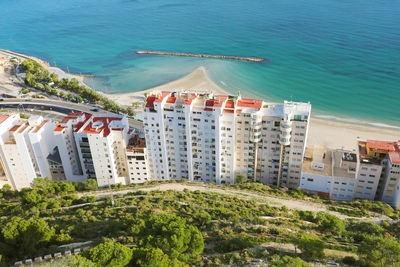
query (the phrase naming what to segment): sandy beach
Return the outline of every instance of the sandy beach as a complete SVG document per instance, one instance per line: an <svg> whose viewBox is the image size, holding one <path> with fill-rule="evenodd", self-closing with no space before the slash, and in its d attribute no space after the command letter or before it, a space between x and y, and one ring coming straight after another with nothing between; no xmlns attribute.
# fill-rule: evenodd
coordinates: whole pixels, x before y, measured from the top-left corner
<svg viewBox="0 0 400 267"><path fill-rule="evenodd" d="M342 148L351 150L356 148L356 138L389 141L393 141L400 140L400 131L392 130L384 128L379 128L345 123L319 119L312 117L310 122L309 133L307 142L307 146L312 146L317 144L326 146L330 148Z"/></svg>
<svg viewBox="0 0 400 267"><path fill-rule="evenodd" d="M178 79L165 84L161 85L148 89L142 91L118 94L109 94L101 93L111 99L117 103L123 106L131 106L133 102L144 102L144 93L149 93L153 91L177 91L181 90L190 91L212 92L216 95L220 95L229 94L228 92L221 88L212 81L208 76L204 67L200 67L192 72Z"/></svg>
<svg viewBox="0 0 400 267"><path fill-rule="evenodd" d="M343 148L352 150L356 148L356 138L391 141L400 140L400 131L385 128L381 128L327 120L311 117L308 139L308 146L319 145L324 145L331 148ZM205 67L200 67L179 79L142 91L119 94L109 94L98 92L108 97L120 105L125 106L130 106L135 102L143 103L145 93L149 93L155 90L164 91L177 91L182 90L193 91L212 92L215 94L237 94L233 92L230 93L216 85L208 76ZM11 65L4 59L0 65L0 92L17 91L21 89L20 85L12 74ZM69 77L74 76L64 72L60 69L46 65L50 71L55 70L63 76ZM77 75L76 78L82 78L82 76Z"/></svg>

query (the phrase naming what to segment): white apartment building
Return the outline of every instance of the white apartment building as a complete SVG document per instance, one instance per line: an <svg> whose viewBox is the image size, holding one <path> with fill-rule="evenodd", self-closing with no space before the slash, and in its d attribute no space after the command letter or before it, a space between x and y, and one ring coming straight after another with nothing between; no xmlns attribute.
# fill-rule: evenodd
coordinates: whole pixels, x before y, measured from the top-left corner
<svg viewBox="0 0 400 267"><path fill-rule="evenodd" d="M129 125L126 117L121 115L111 114L105 115L92 115L86 116L86 120L75 125L74 133L76 146L79 147L78 152L83 172L90 178L96 178L98 183L99 187L103 187L118 183L127 184L129 183L128 167L126 153L126 148L129 137L128 136Z"/></svg>
<svg viewBox="0 0 400 267"><path fill-rule="evenodd" d="M300 179L303 156L306 142L311 105L307 103L284 102L279 104L275 103L266 103L260 100L242 98L238 96L214 95L206 93L176 92L155 92L147 98L144 114L144 121L149 163L149 171L150 177L160 180L179 179L187 179L191 181L201 181L206 183L227 184L233 183L237 175L242 174L251 179L267 183L272 183L293 188L298 186Z"/></svg>
<svg viewBox="0 0 400 267"><path fill-rule="evenodd" d="M34 178L39 177L51 177L50 169L47 160L47 153L55 147L51 136L54 126L50 121L45 120L41 117L37 116L32 116L29 120L20 119L18 114L13 115L4 115L1 120L0 135L0 143L1 159L4 167L5 173L9 180L13 188L19 190L25 187L29 187Z"/></svg>
<svg viewBox="0 0 400 267"><path fill-rule="evenodd" d="M382 195L382 201L387 203L396 208L400 208L400 187L399 183L400 179L400 141L394 143L395 151L389 152L389 159L387 165L386 174L385 178L386 182L384 186L384 192Z"/></svg>
<svg viewBox="0 0 400 267"><path fill-rule="evenodd" d="M86 173L84 175L78 151L80 147L88 144L84 143L77 145L74 134L75 130L81 128L84 123L89 119L91 115L82 113L70 113L59 122L54 130L54 138L58 148L51 152L51 158L49 158L53 170L57 172L60 168L61 164L66 178L63 178L57 175L57 179L79 182L84 181L88 177ZM59 157L61 161L60 165L57 161Z"/></svg>
<svg viewBox="0 0 400 267"><path fill-rule="evenodd" d="M143 132L131 130L129 133L130 137L128 145L126 149L126 154L128 167L129 177L129 183L142 183L146 182L150 180L148 166L146 143Z"/></svg>
<svg viewBox="0 0 400 267"><path fill-rule="evenodd" d="M353 200L355 193L356 180L357 176L358 160L357 154L355 152L339 149L332 151L332 179L330 197L331 199L341 201L349 201Z"/></svg>
<svg viewBox="0 0 400 267"><path fill-rule="evenodd" d="M326 196L330 196L332 181L332 150L322 146L315 146L313 147L307 147L305 152L302 170L302 175L300 183L299 188L307 192L314 193L320 195Z"/></svg>
<svg viewBox="0 0 400 267"><path fill-rule="evenodd" d="M320 146L315 146L311 148L307 148L304 159L301 182L299 187L304 190L309 192L327 196L331 199L341 201L349 201L353 200L356 181L357 159L356 153L344 150L333 150Z"/></svg>
<svg viewBox="0 0 400 267"><path fill-rule="evenodd" d="M320 194L329 193L330 199L349 201L353 199L361 199L378 200L387 203L396 208L400 207L400 141L392 142L357 139L358 150L354 152L342 150L333 150L331 158L327 157L329 149L313 148L307 148L304 160L300 188L307 191ZM325 168L332 161L332 172ZM315 154L324 154L323 159Z"/></svg>
<svg viewBox="0 0 400 267"><path fill-rule="evenodd" d="M399 166L400 158L400 150L399 142L392 142L369 140L364 140L358 139L358 147L360 155L360 170L358 176L358 182L357 187L359 195L367 195L369 199L381 200L395 207L400 207L399 196L400 192L399 188L400 172Z"/></svg>

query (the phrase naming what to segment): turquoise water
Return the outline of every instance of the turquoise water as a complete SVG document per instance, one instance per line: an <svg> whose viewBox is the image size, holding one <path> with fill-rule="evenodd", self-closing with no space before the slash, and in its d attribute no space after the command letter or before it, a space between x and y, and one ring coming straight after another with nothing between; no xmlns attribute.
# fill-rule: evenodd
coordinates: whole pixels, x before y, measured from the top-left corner
<svg viewBox="0 0 400 267"><path fill-rule="evenodd" d="M275 101L287 100L308 101L312 102L314 114L331 115L339 119L376 122L400 127L400 0L254 0L250 1L238 0L73 0L56 1L51 0L0 0L0 48L8 49L42 58L70 72L95 74L96 78L87 82L96 89L112 93L135 91L144 89L176 79L200 66L205 66L211 78L219 85L229 91L256 96ZM136 55L135 50L153 50L263 57L268 60L263 63L254 63L224 60Z"/></svg>

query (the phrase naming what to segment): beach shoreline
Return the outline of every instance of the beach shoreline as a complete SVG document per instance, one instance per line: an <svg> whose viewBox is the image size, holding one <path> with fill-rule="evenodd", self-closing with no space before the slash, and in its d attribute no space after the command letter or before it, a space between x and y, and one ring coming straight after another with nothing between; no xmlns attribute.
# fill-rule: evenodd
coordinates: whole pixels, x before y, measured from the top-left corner
<svg viewBox="0 0 400 267"><path fill-rule="evenodd" d="M370 123L365 125L355 122L358 120L349 118L350 120L345 122L339 121L340 118L332 115L317 114L311 115L307 146L322 145L332 148L342 148L352 150L356 148L356 142L357 138L366 139L371 139L387 141L395 141L400 140L400 131L396 130L396 126L391 127L383 127L384 124L374 123ZM144 95L156 91L180 91L182 90L196 92L208 92L217 95L235 95L235 92L230 92L220 87L212 80L208 77L206 68L202 66L176 80L147 89L135 92L111 94L98 91L97 92L119 104L126 107L131 106L135 103L139 103L137 113L146 99ZM50 70L57 69L57 73L61 73L68 77L75 77L84 83L84 77L78 75L67 73L61 69L56 67L52 67L46 62L46 67ZM7 76L0 68L0 84L12 86L7 79L11 80L12 76ZM36 59L36 58L19 54L27 58ZM46 61L37 59L41 63ZM4 88L0 87L0 91L4 91Z"/></svg>
<svg viewBox="0 0 400 267"><path fill-rule="evenodd" d="M139 91L126 93L119 93L113 94L96 91L112 100L118 104L122 106L131 106L135 102L143 102L145 99L144 95L150 93L154 91L178 91L205 92L213 93L215 95L226 95L231 93L223 89L214 83L208 76L205 67L202 66L182 77L176 80L163 84L147 89Z"/></svg>

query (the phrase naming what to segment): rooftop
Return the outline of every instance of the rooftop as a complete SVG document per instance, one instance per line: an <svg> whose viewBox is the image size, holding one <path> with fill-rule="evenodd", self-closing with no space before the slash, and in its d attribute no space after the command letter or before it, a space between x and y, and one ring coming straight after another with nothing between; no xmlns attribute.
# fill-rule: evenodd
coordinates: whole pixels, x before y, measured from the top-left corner
<svg viewBox="0 0 400 267"><path fill-rule="evenodd" d="M332 176L332 154L331 150L326 147L322 146L317 146L312 147L306 147L305 156L303 163L302 173L319 175L326 176ZM317 168L317 166L323 166L323 168Z"/></svg>
<svg viewBox="0 0 400 267"><path fill-rule="evenodd" d="M263 102L262 100L250 99L246 99L242 98L237 101L237 106L239 107L256 108L260 109L262 106Z"/></svg>
<svg viewBox="0 0 400 267"><path fill-rule="evenodd" d="M395 142L380 141L374 140L358 140L358 145L360 160L361 163L379 165L383 164L382 161L390 154L388 153L394 152L396 151Z"/></svg>
<svg viewBox="0 0 400 267"><path fill-rule="evenodd" d="M400 164L400 139L398 142L394 142L395 147L395 151L394 152L390 152L389 155L390 159L393 164Z"/></svg>
<svg viewBox="0 0 400 267"><path fill-rule="evenodd" d="M4 121L10 117L9 115L0 115L0 124L4 122Z"/></svg>
<svg viewBox="0 0 400 267"><path fill-rule="evenodd" d="M97 117L93 117L90 121L82 131L82 133L94 134L98 134L102 132L103 132L103 136L106 137L110 134L111 130L122 130L122 128L112 128L110 125L112 121L121 121L122 117L100 117L95 116Z"/></svg>
<svg viewBox="0 0 400 267"><path fill-rule="evenodd" d="M146 143L145 138L141 137L137 136L139 135L134 135L129 139L128 148L144 148L146 147Z"/></svg>
<svg viewBox="0 0 400 267"><path fill-rule="evenodd" d="M351 151L341 150L337 149L339 150L334 150L332 151L333 163L332 161L333 167L333 173L332 173L334 177L351 178L356 178L357 156L357 154Z"/></svg>
<svg viewBox="0 0 400 267"><path fill-rule="evenodd" d="M49 121L47 120L43 120L39 125L34 127L32 131L32 133L36 133Z"/></svg>

